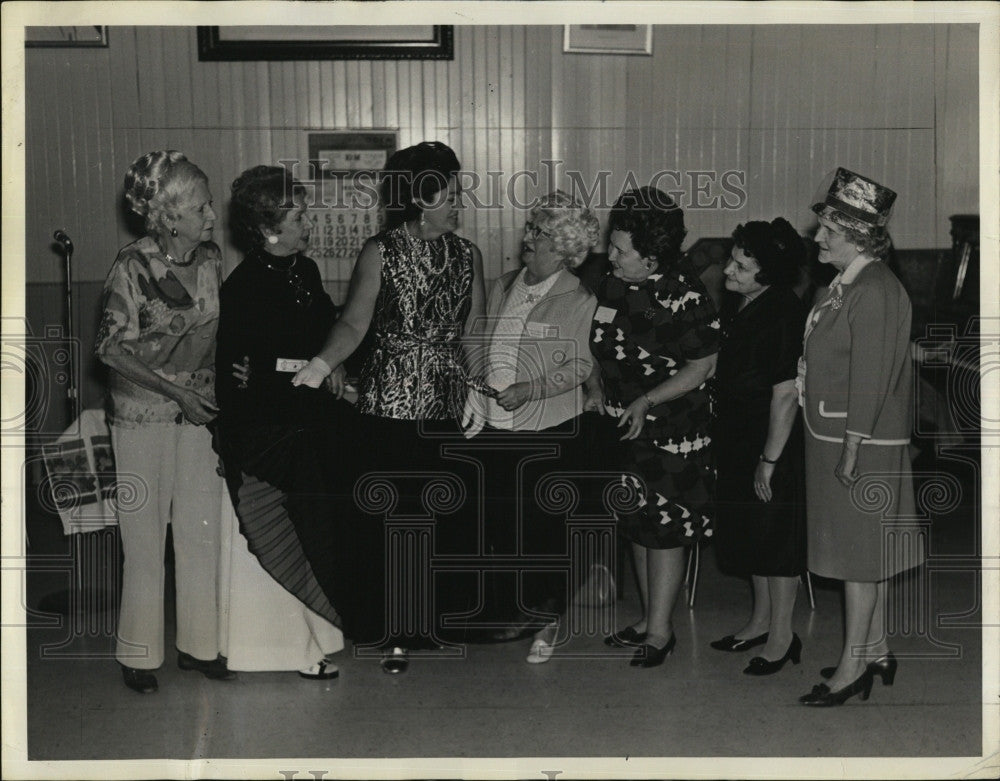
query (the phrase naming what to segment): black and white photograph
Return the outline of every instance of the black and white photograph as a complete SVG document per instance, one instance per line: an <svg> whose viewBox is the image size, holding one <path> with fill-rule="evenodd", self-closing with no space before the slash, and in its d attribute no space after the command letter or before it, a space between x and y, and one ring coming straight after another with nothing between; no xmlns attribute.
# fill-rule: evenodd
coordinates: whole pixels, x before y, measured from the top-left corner
<svg viewBox="0 0 1000 781"><path fill-rule="evenodd" d="M1000 7L991 3L272 2L15 2L3 4L2 710L3 778L508 779L995 778L1000 770L1000 540L997 536L1000 348Z"/></svg>

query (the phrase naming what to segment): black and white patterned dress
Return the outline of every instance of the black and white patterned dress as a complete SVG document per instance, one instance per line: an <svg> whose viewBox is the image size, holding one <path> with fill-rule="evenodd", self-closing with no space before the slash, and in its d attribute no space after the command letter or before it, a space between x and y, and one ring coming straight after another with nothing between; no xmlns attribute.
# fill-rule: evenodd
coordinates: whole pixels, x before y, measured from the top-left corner
<svg viewBox="0 0 1000 781"><path fill-rule="evenodd" d="M381 284L372 321L374 342L361 371L358 410L363 414L402 420L446 420L460 416L466 393L459 341L470 309L473 278L473 243L450 232L430 242L412 236L403 225L375 236L382 257Z"/></svg>
<svg viewBox="0 0 1000 781"><path fill-rule="evenodd" d="M635 285L606 274L596 290L598 302L591 333L591 350L600 364L608 414L618 420L631 402L678 372L688 361L708 357L718 351L720 329L716 309L692 266L685 259ZM623 463L617 464L637 489L636 475L646 487L635 511L619 513L619 530L626 538L645 547L657 549L681 547L711 535L711 504L714 474L710 457L710 403L706 384L675 399L650 408L640 437L623 444Z"/></svg>

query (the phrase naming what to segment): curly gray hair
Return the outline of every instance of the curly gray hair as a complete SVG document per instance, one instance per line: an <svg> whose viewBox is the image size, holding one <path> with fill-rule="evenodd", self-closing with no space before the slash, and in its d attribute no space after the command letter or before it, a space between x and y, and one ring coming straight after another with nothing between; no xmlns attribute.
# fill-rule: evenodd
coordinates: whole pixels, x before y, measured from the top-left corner
<svg viewBox="0 0 1000 781"><path fill-rule="evenodd" d="M527 231L533 230L543 232L551 237L555 250L563 257L565 265L569 268L574 268L583 263L592 247L597 243L600 233L599 222L592 212L578 200L560 190L556 190L540 198L529 214L525 227Z"/></svg>

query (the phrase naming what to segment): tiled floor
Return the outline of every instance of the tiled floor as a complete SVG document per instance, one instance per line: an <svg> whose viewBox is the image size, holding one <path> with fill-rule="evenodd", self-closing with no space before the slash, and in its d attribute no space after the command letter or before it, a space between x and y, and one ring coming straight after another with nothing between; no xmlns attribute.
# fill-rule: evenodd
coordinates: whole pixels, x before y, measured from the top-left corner
<svg viewBox="0 0 1000 781"><path fill-rule="evenodd" d="M42 645L58 643L66 630L34 627L28 631L28 742L30 759L341 757L760 757L977 756L982 752L980 618L975 573L928 568L921 574L929 588L906 608L910 619L890 642L901 663L894 687L877 682L869 702L853 699L843 708L813 710L795 701L819 681L818 668L835 662L840 648L842 619L840 591L833 582L815 581L817 609L810 610L805 589L800 589L794 624L804 643L803 662L772 677L753 678L740 674L751 653L727 654L711 650L707 643L740 627L750 606L748 585L718 573L709 547L703 557L695 609L679 605L675 614L678 649L661 668L630 669L627 652L611 653L596 634L573 636L547 665L526 665L527 641L495 645L468 645L463 659L416 659L405 676L385 676L376 661L340 654L341 677L331 682L308 682L291 673L241 673L234 682L213 682L176 668L173 653L159 673L160 692L142 697L124 687L114 661L81 657L111 649L108 637L78 637L66 647L44 651ZM932 554L969 555L974 538L968 506L933 523ZM632 620L638 611L634 588L626 581L623 599L609 607L618 614L589 614L613 624ZM971 612L954 626L938 626L940 615ZM896 593L915 594L904 582Z"/></svg>

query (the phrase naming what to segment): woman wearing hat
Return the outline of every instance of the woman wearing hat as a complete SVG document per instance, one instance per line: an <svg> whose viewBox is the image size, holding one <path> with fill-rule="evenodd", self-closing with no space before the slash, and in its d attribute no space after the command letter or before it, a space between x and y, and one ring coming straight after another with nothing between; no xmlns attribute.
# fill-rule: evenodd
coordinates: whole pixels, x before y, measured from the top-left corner
<svg viewBox="0 0 1000 781"><path fill-rule="evenodd" d="M812 706L839 705L857 693L868 699L875 675L891 686L898 665L885 640L885 603L887 579L924 561L923 537L895 521L915 514L910 458L908 452L912 415L912 370L910 359L911 304L901 284L883 262L891 244L886 225L896 193L871 180L840 167L824 201L812 207L820 219L816 237L820 262L830 264L839 272L807 318L803 355L799 372L806 436L807 540L809 570L819 575L844 581L846 621L845 639L838 665L820 672L827 679L799 701Z"/></svg>

